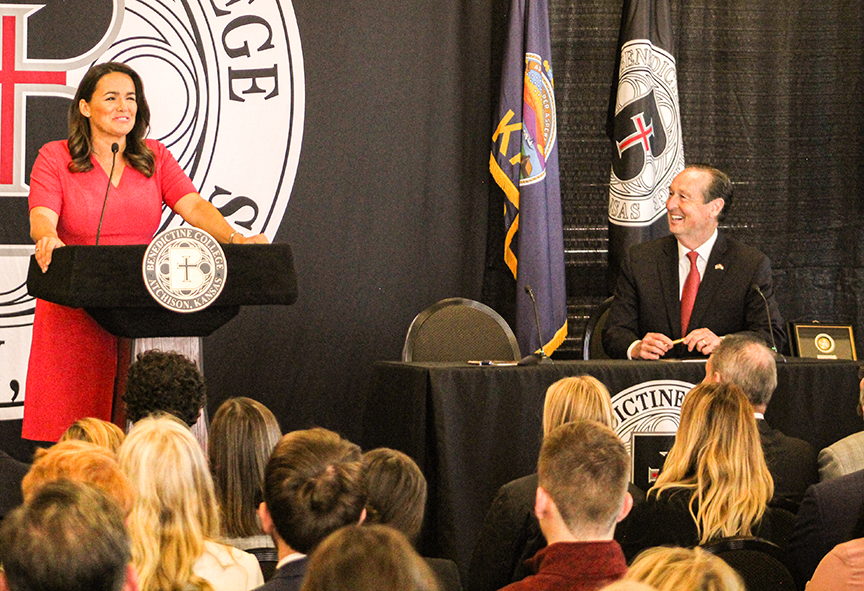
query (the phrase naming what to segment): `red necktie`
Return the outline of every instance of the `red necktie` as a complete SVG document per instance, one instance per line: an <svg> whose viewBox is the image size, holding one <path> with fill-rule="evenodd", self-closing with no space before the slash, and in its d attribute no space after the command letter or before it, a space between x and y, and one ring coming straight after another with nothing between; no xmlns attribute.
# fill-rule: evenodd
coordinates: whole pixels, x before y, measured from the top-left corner
<svg viewBox="0 0 864 591"><path fill-rule="evenodd" d="M681 300L681 337L686 336L689 323L699 286L700 282L700 277L696 262L698 255L697 251L690 251L686 255L690 261L690 269L683 288Z"/></svg>

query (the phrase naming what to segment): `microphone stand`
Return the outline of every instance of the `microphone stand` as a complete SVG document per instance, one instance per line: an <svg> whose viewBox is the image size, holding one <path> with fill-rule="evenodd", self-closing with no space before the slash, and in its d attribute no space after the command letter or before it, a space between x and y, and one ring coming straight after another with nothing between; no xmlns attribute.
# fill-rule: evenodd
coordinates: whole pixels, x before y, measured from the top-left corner
<svg viewBox="0 0 864 591"><path fill-rule="evenodd" d="M101 230L107 203L108 196L112 183L113 172L115 168L116 160L116 156L119 150L119 145L115 142L111 144L112 158L112 164L110 172L108 176L108 185L107 185L100 218L95 244L99 246L99 242L101 234Z"/></svg>
<svg viewBox="0 0 864 591"><path fill-rule="evenodd" d="M538 305L532 289L530 285L526 284L525 291L532 300L535 318L535 322L538 334L539 351L535 353L526 356L517 363L519 365L554 364L554 361L547 355L543 349L543 340L541 331Z"/></svg>

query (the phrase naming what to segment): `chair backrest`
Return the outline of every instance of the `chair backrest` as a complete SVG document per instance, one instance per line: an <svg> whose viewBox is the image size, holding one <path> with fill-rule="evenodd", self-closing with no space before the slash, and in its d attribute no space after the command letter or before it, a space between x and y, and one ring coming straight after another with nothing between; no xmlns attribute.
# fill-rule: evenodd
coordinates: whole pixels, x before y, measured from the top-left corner
<svg viewBox="0 0 864 591"><path fill-rule="evenodd" d="M748 591L775 591L792 590L796 588L794 579L787 565L787 556L781 548L768 540L752 537L737 536L718 540L702 545L703 549L721 558L735 570L742 578Z"/></svg>
<svg viewBox="0 0 864 591"><path fill-rule="evenodd" d="M409 327L402 353L402 361L443 361L496 360L519 360L521 357L514 333L505 320L491 308L479 302L463 298L448 298L434 304L416 316Z"/></svg>
<svg viewBox="0 0 864 591"><path fill-rule="evenodd" d="M586 325L583 335L583 359L608 359L609 357L603 348L602 341L602 335L611 306L614 300L614 296L610 296L593 312Z"/></svg>

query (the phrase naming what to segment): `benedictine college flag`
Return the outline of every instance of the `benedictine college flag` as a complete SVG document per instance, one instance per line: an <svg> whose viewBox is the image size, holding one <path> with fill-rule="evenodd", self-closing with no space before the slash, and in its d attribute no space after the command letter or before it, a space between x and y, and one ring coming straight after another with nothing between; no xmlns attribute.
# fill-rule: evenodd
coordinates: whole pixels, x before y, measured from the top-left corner
<svg viewBox="0 0 864 591"><path fill-rule="evenodd" d="M562 220L556 137L557 131L547 0L511 0L509 28L503 64L497 125L493 131L490 170L496 182L505 193L505 261L516 280L516 335L522 353L530 353L542 348L548 356L562 343L567 333L567 324ZM538 343L537 331L532 303L525 291L526 284L534 290L539 308L542 343Z"/></svg>
<svg viewBox="0 0 864 591"><path fill-rule="evenodd" d="M619 36L618 64L610 98L607 131L612 142L612 158L609 201L609 279L612 288L622 259L632 245L668 234L665 206L671 181L685 167L680 118L669 0L624 0Z"/></svg>

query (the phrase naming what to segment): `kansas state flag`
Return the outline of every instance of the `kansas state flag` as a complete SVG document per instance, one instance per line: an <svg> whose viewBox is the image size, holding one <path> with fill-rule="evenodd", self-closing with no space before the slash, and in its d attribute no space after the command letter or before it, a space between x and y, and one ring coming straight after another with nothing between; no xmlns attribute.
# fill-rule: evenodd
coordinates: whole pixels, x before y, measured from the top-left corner
<svg viewBox="0 0 864 591"><path fill-rule="evenodd" d="M548 19L547 0L511 0L509 30L503 65L497 125L493 131L490 170L496 182L505 193L505 260L516 280L516 333L521 351L525 353L537 351L541 346L548 356L562 343L567 333L567 323L562 220L556 139L557 133L556 114ZM543 342L539 344L532 303L525 291L526 284L531 286L538 301Z"/></svg>
<svg viewBox="0 0 864 591"><path fill-rule="evenodd" d="M607 131L612 142L612 159L609 200L609 286L613 285L621 260L631 245L668 234L665 206L669 186L674 178L684 167L684 159L676 75L669 0L625 0L622 11L616 80L611 91Z"/></svg>

